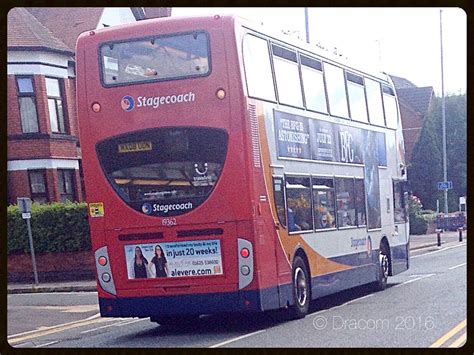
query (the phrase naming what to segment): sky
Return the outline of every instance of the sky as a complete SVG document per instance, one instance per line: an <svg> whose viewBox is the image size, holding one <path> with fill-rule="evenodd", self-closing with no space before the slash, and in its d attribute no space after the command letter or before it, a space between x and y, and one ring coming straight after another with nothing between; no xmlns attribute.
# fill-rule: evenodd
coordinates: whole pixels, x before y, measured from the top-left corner
<svg viewBox="0 0 474 355"><path fill-rule="evenodd" d="M419 87L433 86L436 94L441 96L440 8L314 8L309 8L310 43L314 45L318 44L333 51L335 46L338 52L355 64L363 63L390 74L406 78ZM466 92L467 80L467 15L461 8L442 8L443 55L444 69L444 94L457 94ZM173 7L171 16L185 16L211 14L234 14L251 20L277 31L284 30L306 41L304 8L195 8Z"/></svg>

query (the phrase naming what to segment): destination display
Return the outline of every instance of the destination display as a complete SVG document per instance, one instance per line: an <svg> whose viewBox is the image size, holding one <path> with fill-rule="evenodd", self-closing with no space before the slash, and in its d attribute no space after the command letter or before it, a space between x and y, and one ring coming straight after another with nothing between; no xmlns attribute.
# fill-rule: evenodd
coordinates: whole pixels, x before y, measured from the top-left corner
<svg viewBox="0 0 474 355"><path fill-rule="evenodd" d="M368 135L369 130L334 123L282 112L274 110L274 119L277 147L279 157L295 158L320 161L327 161L356 164L364 164L365 149L364 148L367 144L366 138L369 137L374 140L371 145L376 148L375 152L378 166L387 166L385 134L380 132L370 131L372 134Z"/></svg>

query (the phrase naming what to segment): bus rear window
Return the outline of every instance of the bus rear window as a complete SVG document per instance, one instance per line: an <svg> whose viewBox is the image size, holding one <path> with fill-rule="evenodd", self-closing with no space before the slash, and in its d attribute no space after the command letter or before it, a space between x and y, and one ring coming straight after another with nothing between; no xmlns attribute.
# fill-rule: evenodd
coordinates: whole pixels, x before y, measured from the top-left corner
<svg viewBox="0 0 474 355"><path fill-rule="evenodd" d="M105 86L125 85L127 84L205 76L209 74L210 70L209 40L207 34L203 32L192 32L192 33L150 37L126 41L103 43L100 48L100 60L102 80Z"/></svg>
<svg viewBox="0 0 474 355"><path fill-rule="evenodd" d="M105 175L116 192L130 207L145 214L164 217L178 215L188 212L199 206L207 199L220 177L225 159L227 148L227 134L224 130L209 128L195 128L182 127L178 128L164 128L139 131L105 140L97 144L96 150Z"/></svg>

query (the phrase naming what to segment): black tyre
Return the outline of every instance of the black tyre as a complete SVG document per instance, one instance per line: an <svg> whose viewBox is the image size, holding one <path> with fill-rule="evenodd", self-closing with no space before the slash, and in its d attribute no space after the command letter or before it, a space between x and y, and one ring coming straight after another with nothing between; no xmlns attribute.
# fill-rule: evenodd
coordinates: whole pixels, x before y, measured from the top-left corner
<svg viewBox="0 0 474 355"><path fill-rule="evenodd" d="M380 246L378 257L378 270L377 281L371 284L373 291L380 291L386 289L390 266L390 257L388 248L386 244L382 243Z"/></svg>
<svg viewBox="0 0 474 355"><path fill-rule="evenodd" d="M295 256L293 263L293 292L295 303L290 309L290 314L292 318L298 319L303 318L307 315L311 298L310 280L308 270L306 264L301 257Z"/></svg>

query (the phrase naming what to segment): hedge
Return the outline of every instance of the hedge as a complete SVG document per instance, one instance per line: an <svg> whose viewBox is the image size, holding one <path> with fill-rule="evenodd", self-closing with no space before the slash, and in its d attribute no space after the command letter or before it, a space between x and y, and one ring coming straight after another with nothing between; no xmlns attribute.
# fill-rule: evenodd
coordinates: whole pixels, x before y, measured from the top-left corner
<svg viewBox="0 0 474 355"><path fill-rule="evenodd" d="M31 220L31 226L34 245L35 253L52 252L63 252L84 251L91 250L90 236L86 203L63 203L41 204L32 203ZM29 244L26 223L16 205L12 205L7 207L7 245L8 255L15 254L20 254L29 252Z"/></svg>
<svg viewBox="0 0 474 355"><path fill-rule="evenodd" d="M409 225L410 229L410 235L421 235L426 234L428 227L428 221L420 215L410 215Z"/></svg>

